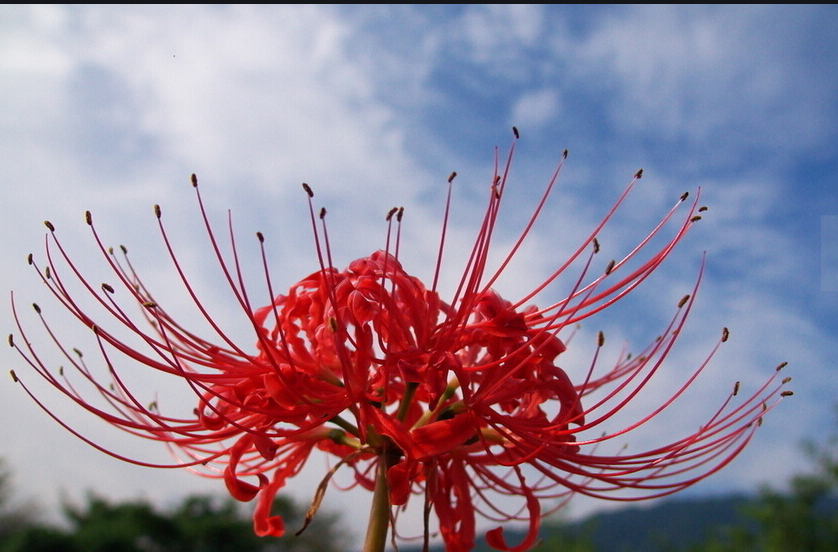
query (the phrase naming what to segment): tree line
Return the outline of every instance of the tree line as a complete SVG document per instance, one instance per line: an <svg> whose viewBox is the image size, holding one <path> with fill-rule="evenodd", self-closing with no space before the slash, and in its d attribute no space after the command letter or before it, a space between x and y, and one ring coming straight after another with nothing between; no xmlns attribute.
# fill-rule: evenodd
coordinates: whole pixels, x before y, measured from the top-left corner
<svg viewBox="0 0 838 552"><path fill-rule="evenodd" d="M115 503L90 493L83 505L63 504L62 511L65 524L61 526L43 522L33 506L15 504L12 498L9 470L0 468L0 552L342 552L347 539L336 515L321 511L306 530L298 537L292 533L302 527L306 509L285 496L277 499L273 509L285 519L290 534L281 538L262 538L255 535L250 515L242 505L231 498L206 495L190 495L170 510L161 510L148 502L140 500Z"/></svg>

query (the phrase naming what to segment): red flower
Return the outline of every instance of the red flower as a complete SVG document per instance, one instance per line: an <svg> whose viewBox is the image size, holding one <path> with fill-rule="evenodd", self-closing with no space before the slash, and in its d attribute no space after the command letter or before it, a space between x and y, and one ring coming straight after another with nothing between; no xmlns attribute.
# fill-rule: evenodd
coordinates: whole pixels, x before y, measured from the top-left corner
<svg viewBox="0 0 838 552"><path fill-rule="evenodd" d="M522 543L509 547L500 528L487 532L488 543L500 550L527 550L535 541L543 512L563 505L574 492L622 501L664 496L691 485L726 465L750 440L763 415L782 395L776 374L746 400L734 404L736 389L694 433L657 449L636 453L606 451L609 442L656 417L694 381L713 355L715 348L673 396L666 397L640 420L615 420L659 369L683 329L696 292L683 299L662 336L636 356L625 355L601 374L595 358L587 369L560 362L568 335L577 322L602 310L628 293L659 266L700 216L697 200L687 207L681 223L659 249L645 254L687 197L687 193L629 256L590 277L598 247L596 236L641 176L639 171L617 203L574 254L532 292L513 303L491 289L539 215L562 167L561 162L523 235L496 272L487 271L490 246L515 144L504 168L495 174L483 222L454 297L444 301L437 292L446 227L444 223L438 263L430 289L404 269L398 256L402 209L388 214L387 248L355 261L342 271L332 268L324 216L311 213L320 268L266 306L254 309L242 281L234 240L232 264L223 258L197 192L212 246L235 297L254 330L255 352L233 343L207 313L172 250L156 206L161 232L183 285L217 333L218 342L208 341L184 328L157 302L129 264L102 245L88 212L87 223L125 293L143 309L149 328L134 323L117 301L116 286L90 284L68 257L49 221L48 266L38 274L59 301L95 335L112 381L101 382L80 358L59 345L69 364L102 400L92 400L62 371L48 370L14 312L23 345L8 339L38 374L85 409L129 433L163 442L179 455L175 464L224 480L231 495L243 501L259 498L253 519L259 535L283 535L283 519L271 514L272 501L288 479L298 473L315 447L339 459L335 469L352 469L358 484L373 491L388 511L420 496L427 514L435 511L448 551L468 551L474 546L476 514L503 521L528 520L530 530ZM182 379L198 396L194 417L170 417L142 403L120 379L118 354ZM576 260L585 266L566 298L545 307L525 306L536 294L554 283ZM72 277L116 320L114 331L87 314L64 285ZM98 449L129 462L152 465L124 457L80 435ZM142 349L117 334L120 327L141 340ZM269 293L274 296L266 259L263 264ZM321 485L315 500L315 511L326 487Z"/></svg>

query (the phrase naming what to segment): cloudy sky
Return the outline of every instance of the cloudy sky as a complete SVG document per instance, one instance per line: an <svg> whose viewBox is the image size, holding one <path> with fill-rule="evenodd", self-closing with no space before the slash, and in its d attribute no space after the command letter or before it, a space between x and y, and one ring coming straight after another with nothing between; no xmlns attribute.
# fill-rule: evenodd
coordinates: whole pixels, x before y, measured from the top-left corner
<svg viewBox="0 0 838 552"><path fill-rule="evenodd" d="M341 266L384 245L384 214L394 205L406 206L402 255L407 269L426 280L432 276L448 174L457 171L448 262L443 268L443 289L450 289L484 206L495 150L507 151L515 124L521 133L498 237L498 252L513 243L566 147L571 153L542 222L497 287L504 296L520 297L546 277L602 218L639 167L646 171L641 184L603 234L603 247L612 258L626 253L645 236L683 192L699 190L709 211L658 273L619 308L586 321L566 359L568 372L587 368L590 337L604 329L614 359L624 345L637 351L655 337L696 278L703 251L708 252L705 277L687 329L661 377L661 390L682 381L716 343L723 325L732 335L677 414L652 423L627 441L634 450L693 431L724 398L735 380L754 390L784 360L796 394L773 411L742 458L689 492L705 494L754 489L759 483L779 484L807 466L799 445L803 439L819 440L835 431L838 288L838 33L836 7L590 7L498 6L341 7L165 6L2 6L0 10L0 187L3 193L0 288L14 296L45 358L59 362L28 304L38 302L67 345L82 348L96 365L95 344L85 330L69 323L25 261L28 253L44 261L44 219L51 220L77 266L96 283L106 270L82 214L89 209L107 245L125 244L148 284L186 324L200 324L162 246L152 208L157 203L191 281L231 336L247 347L252 341L207 245L188 175L197 173L210 217L222 233L231 209L248 280L257 285L263 275L253 232L265 233L276 287L285 288L317 268L301 181L312 184L318 204L327 206L335 263ZM223 484L178 471L150 470L122 464L81 443L43 414L10 378L1 386L0 453L15 475L18 494L52 507L62 495L77 499L87 490L120 499L143 497L168 505L190 492L223 492ZM154 456L151 445L109 434L97 422L43 389L43 397L71 425L127 454ZM368 497L331 491L325 506L343 513L360 536ZM325 465L317 458L291 492L307 501ZM8 346L0 362L34 384L34 376ZM6 333L18 333L8 305L0 313ZM570 509L578 515L603 504L580 499ZM140 372L139 393L150 400L155 390Z"/></svg>

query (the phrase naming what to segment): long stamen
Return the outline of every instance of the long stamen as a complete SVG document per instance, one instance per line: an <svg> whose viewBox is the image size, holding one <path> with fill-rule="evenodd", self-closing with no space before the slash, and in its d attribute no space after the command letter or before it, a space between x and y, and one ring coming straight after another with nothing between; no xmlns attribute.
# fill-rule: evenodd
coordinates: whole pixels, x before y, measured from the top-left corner
<svg viewBox="0 0 838 552"><path fill-rule="evenodd" d="M436 294L441 272L443 254L447 232L451 205L453 182L458 173L452 172L447 179L448 184L443 219L436 264L435 263L434 275L431 287L431 292Z"/></svg>

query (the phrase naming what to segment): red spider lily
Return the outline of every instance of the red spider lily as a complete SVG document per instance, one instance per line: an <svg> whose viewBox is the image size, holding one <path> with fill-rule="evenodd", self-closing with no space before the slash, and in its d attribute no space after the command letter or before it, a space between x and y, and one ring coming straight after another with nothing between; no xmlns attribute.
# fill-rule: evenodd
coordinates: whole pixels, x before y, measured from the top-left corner
<svg viewBox="0 0 838 552"><path fill-rule="evenodd" d="M499 527L486 534L495 549L522 551L534 545L542 515L564 504L575 493L620 501L659 497L684 489L722 468L747 445L765 412L786 394L776 372L751 397L736 403L737 387L694 433L655 449L637 453L607 452L607 444L656 417L686 390L705 367L728 332L675 393L660 400L646 416L606 429L657 373L682 331L696 293L684 297L662 335L638 355L623 354L613 366L601 373L596 360L604 341L601 333L594 358L587 368L561 368L558 360L576 323L616 302L652 274L700 217L697 198L668 238L663 231L687 197L685 193L643 241L624 258L591 277L600 232L641 176L639 171L614 206L570 258L533 291L514 303L503 298L491 288L518 250L542 210L563 166L566 152L523 234L494 273L486 268L515 143L505 165L496 162L486 213L455 294L445 302L437 292L451 197L451 177L438 259L430 289L404 269L398 256L402 209L389 212L386 248L353 262L344 270L333 269L323 210L317 218L306 184L320 269L278 296L273 292L262 234L258 234L271 304L254 309L243 280L231 224L232 262L225 259L204 209L194 174L192 179L211 244L234 296L254 330L256 350L246 350L232 341L209 315L177 260L164 228L159 207L154 206L160 230L182 284L218 336L213 343L182 327L154 298L126 259L103 246L88 212L87 223L121 287L140 305L149 325L137 325L116 300L117 286L91 284L74 265L48 221L47 266L37 270L43 282L70 313L94 332L110 381L101 382L77 353L62 346L35 306L46 330L68 362L98 399L92 400L66 373L49 370L27 335L12 302L22 346L10 335L9 342L41 377L85 409L128 433L166 443L178 456L171 465L153 464L121 455L76 432L51 411L11 372L37 403L69 430L106 454L144 466L190 468L206 476L223 478L231 495L244 502L257 498L254 526L259 535L283 535L283 520L270 512L275 496L317 448L339 459L317 491L311 516L321 501L327 481L338 468L353 470L356 484L375 492L365 550L381 550L400 509L416 496L423 501L427 546L429 514L434 512L449 552L473 549L477 514L502 521L526 520L530 531L519 545L508 546ZM184 418L163 415L155 405L145 406L119 376L117 353L185 381L198 397L194 415ZM557 282L575 262L583 266L566 298L545 307L525 306L535 295ZM114 320L113 331L86 313L65 286L76 279ZM131 345L115 331L121 328L145 346Z"/></svg>

